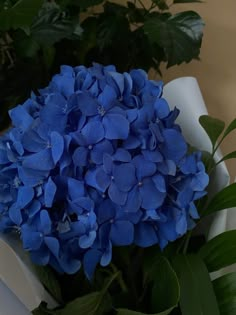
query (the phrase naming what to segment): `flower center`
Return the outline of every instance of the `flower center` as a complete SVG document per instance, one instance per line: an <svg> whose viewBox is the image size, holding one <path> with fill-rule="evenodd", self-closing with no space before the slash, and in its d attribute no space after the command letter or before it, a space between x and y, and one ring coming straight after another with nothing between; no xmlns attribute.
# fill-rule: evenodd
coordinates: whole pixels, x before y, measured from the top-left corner
<svg viewBox="0 0 236 315"><path fill-rule="evenodd" d="M143 182L141 181L140 182L139 180L138 185L140 188L143 184Z"/></svg>
<svg viewBox="0 0 236 315"><path fill-rule="evenodd" d="M106 112L105 108L102 106L98 106L97 110L98 110L99 115L104 116Z"/></svg>

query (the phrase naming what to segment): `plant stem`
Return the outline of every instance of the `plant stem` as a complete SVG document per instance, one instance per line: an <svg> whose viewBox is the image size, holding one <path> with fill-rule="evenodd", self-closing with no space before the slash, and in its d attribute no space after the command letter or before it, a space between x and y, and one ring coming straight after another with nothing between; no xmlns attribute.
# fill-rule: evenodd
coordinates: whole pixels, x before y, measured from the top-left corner
<svg viewBox="0 0 236 315"><path fill-rule="evenodd" d="M119 272L119 275L117 276L117 280L123 292L126 293L128 290L127 286L122 276L122 275L121 271L119 271L117 267L112 263L110 265L114 273L115 273Z"/></svg>
<svg viewBox="0 0 236 315"><path fill-rule="evenodd" d="M186 254L188 249L189 242L192 234L192 231L189 231L187 234L183 250L183 254Z"/></svg>

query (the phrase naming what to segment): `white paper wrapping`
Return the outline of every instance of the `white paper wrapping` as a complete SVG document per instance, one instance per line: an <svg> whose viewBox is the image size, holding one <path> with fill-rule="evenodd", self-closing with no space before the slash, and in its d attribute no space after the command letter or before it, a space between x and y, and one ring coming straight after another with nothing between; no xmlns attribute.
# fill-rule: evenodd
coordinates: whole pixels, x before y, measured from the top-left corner
<svg viewBox="0 0 236 315"><path fill-rule="evenodd" d="M55 301L49 295L35 275L32 270L30 261L21 248L18 240L13 238L11 235L0 235L0 281L1 285L0 292L0 315L15 315L28 314L39 305L41 301L46 301L49 305L49 307L55 307L56 305ZM10 298L10 294L12 297L16 296L19 300L12 298L12 305L10 305L7 298L5 303L3 298L1 299L4 294ZM21 307L21 313L13 312L13 310L16 306L15 304L24 305L24 308ZM12 307L12 312L9 314L10 307ZM9 289L6 291L6 287ZM9 292L10 289L11 295Z"/></svg>
<svg viewBox="0 0 236 315"><path fill-rule="evenodd" d="M176 107L180 109L180 114L177 120L188 143L197 148L203 150L210 152L212 151L211 143L207 135L204 130L200 125L198 121L200 116L208 114L197 80L192 77L184 77L176 79L165 85L163 95L167 100L171 108ZM216 214L211 224L208 236L209 239L225 231L229 228L229 222L233 218L229 217L229 210L224 210ZM224 163L222 163L217 166L214 176L213 185L208 193L213 194L220 190L224 187L229 184L230 176ZM217 161L220 159L221 155L220 151L218 150L215 157ZM234 216L234 221L236 221L235 214ZM235 224L233 228L236 228Z"/></svg>

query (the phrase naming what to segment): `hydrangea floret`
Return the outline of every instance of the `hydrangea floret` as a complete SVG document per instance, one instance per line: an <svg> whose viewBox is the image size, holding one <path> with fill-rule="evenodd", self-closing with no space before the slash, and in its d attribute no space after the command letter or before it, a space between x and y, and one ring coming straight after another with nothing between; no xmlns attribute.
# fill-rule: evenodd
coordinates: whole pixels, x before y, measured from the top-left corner
<svg viewBox="0 0 236 315"><path fill-rule="evenodd" d="M105 267L112 261L112 247L134 244L141 247L147 247L157 244L162 248L183 235L194 226L194 220L199 217L194 202L206 194L205 189L208 184L208 176L205 171L200 152L188 153L188 147L179 127L175 122L179 113L178 109L171 110L162 95L163 83L150 80L144 71L138 69L122 74L117 72L114 66L105 66L94 64L91 68L62 66L61 72L53 77L48 87L39 91L39 95L32 94L28 100L10 111L12 126L0 139L0 231L5 232L18 231L25 250L29 252L34 263L42 265L50 265L58 271L73 274L83 266L86 277L91 278L98 263Z"/></svg>

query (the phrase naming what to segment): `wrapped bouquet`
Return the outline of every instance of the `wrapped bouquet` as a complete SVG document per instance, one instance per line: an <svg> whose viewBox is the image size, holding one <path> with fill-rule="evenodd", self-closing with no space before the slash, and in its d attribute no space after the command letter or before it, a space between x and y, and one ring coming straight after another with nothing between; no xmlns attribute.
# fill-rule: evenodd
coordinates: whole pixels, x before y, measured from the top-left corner
<svg viewBox="0 0 236 315"><path fill-rule="evenodd" d="M6 305L6 310L14 305L19 310L13 314L26 314L32 311L36 315L99 315L106 314L129 315L156 314L208 315L233 314L236 310L232 302L235 297L235 273L224 275L218 274L213 282L209 274L236 262L235 247L235 231L226 231L227 212L223 212L207 220L203 218L236 205L236 184L225 187L228 183L228 173L222 161L236 156L235 151L222 158L218 149L220 144L228 134L236 128L236 121L232 122L226 129L222 121L208 117L197 83L194 78L183 78L170 83L163 89L163 83L149 80L146 73L139 69L123 73L117 72L115 67L95 64L91 68L62 66L60 74L55 75L47 87L32 95L25 103L9 111L12 126L0 139L0 229L4 236L0 244L0 256L6 265L0 268L0 291L17 296L20 301ZM20 277L14 281L14 272ZM207 242L209 234L213 239ZM14 266L8 265L8 259Z"/></svg>

